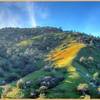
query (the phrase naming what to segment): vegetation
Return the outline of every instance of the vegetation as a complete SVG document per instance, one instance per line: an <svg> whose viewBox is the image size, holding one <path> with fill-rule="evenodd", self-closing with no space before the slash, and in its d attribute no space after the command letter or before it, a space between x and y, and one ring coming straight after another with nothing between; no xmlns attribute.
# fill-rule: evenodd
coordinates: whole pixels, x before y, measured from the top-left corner
<svg viewBox="0 0 100 100"><path fill-rule="evenodd" d="M100 65L100 38L85 34L85 33L76 32L72 31L64 31L60 28L52 27L37 27L35 28L6 28L0 29L0 92L1 98L100 98Z"/></svg>

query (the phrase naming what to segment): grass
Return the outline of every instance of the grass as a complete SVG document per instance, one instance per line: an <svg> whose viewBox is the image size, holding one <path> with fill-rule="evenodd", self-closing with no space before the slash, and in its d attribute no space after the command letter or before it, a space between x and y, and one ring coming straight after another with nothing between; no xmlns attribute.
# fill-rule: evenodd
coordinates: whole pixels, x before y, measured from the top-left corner
<svg viewBox="0 0 100 100"><path fill-rule="evenodd" d="M44 71L41 69L39 70L27 75L26 77L22 78L24 82L29 81L31 80L32 84L31 88L36 89L40 88L37 86L37 80L46 76L59 76L57 77L61 76L65 76L64 75L60 70L57 72L50 72ZM21 89L18 89L16 86L16 82L14 82L8 85L12 86L12 90L8 93L7 92L6 98L19 98L23 96L24 96L24 95ZM14 93L14 91L15 91L15 92Z"/></svg>
<svg viewBox="0 0 100 100"><path fill-rule="evenodd" d="M26 39L21 41L18 43L17 44L17 45L22 47L26 47L30 45L32 45L33 41L37 41L43 37L43 35L37 35L39 36L34 36L30 39Z"/></svg>
<svg viewBox="0 0 100 100"><path fill-rule="evenodd" d="M35 88L39 88L37 87L36 86L36 80L45 76L49 75L60 76L64 76L65 78L65 80L56 87L55 86L54 90L52 89L48 92L47 97L52 98L52 97L54 98L60 96L65 97L69 97L67 98L73 97L77 98L80 96L78 95L80 94L76 93L75 88L79 83L79 82L83 82L83 80L80 80L80 76L76 69L72 64L73 59L74 59L81 48L86 47L84 46L86 45L77 43L73 43L69 45L68 44L68 48L66 48L60 51L59 50L55 52L57 53L55 54L50 54L53 55L53 56L53 60L51 57L50 59L50 55L49 55L49 60L52 59L54 63L55 64L57 64L55 65L59 67L57 68L67 68L65 69L69 72L65 74L63 74L59 71L54 73L52 72L46 72L41 69L42 70L35 71L35 72L30 74L23 78L24 82L25 81L31 80L33 82L32 86ZM61 91L65 91L65 95L64 92L62 95ZM12 92L14 91L10 92L10 95L14 93ZM57 59L60 59L58 62ZM56 92L57 90L58 92L58 93ZM62 59L59 58L64 58ZM60 57L59 55L60 53ZM70 52L71 51L73 52ZM68 89L69 88L71 89Z"/></svg>
<svg viewBox="0 0 100 100"><path fill-rule="evenodd" d="M98 49L96 48L90 48L85 46L85 44L81 43L77 43L76 41L72 40L71 41L73 42L69 43L65 43L67 42L66 38L62 43L62 44L57 47L49 53L46 60L48 60L52 62L52 66L59 68L59 70L56 72L48 72L41 69L30 74L29 74L21 79L25 80L23 81L27 81L31 80L32 82L32 86L35 90L36 89L39 87L36 85L37 79L47 76L51 75L56 76L64 76L65 78L65 80L59 84L59 85L54 88L48 90L48 92L46 96L48 98L80 98L81 95L77 92L76 91L77 86L81 83L89 83L89 78L92 78L92 76L84 66L77 62L77 60L79 60L81 56L83 56L87 57L91 55L92 56L96 59L97 59L97 62L99 62L100 55L98 54L100 53ZM7 94L8 96L8 98L14 98L18 96L22 95L20 90L16 88L16 82L14 82L10 84L10 85L14 86L12 91ZM21 46L25 46L30 45L34 40L41 39L39 38L43 36L37 36L33 38L32 39L23 41L18 44ZM63 69L61 68L65 68L66 69L66 73L62 73L60 69ZM91 90L94 95L95 93L92 87L90 87ZM86 75L87 73L89 76L88 78ZM13 92L15 91L16 91L14 95Z"/></svg>
<svg viewBox="0 0 100 100"><path fill-rule="evenodd" d="M18 98L22 98L24 96L21 90L22 89L15 88L15 87L11 90L13 91L9 91L6 96L8 98L16 98L14 99Z"/></svg>
<svg viewBox="0 0 100 100"><path fill-rule="evenodd" d="M92 79L93 78L91 73L89 72L85 66L77 62L77 60L79 60L81 56L83 56L87 57L91 56L96 60L94 61L98 62L100 55L99 56L100 52L99 50L98 52L98 48L96 48L92 47L92 48L84 46L83 44L79 44L75 43L76 44L72 44L66 48L62 50L61 49L57 49L59 50L52 53L47 57L49 57L48 59L53 61L53 63L57 68L57 66L61 68L61 67L65 67L67 69L68 73L66 73L66 79L62 82L64 83L62 83L53 89L50 90L47 95L48 98L79 98L82 96L77 92L76 91L77 86L81 83L87 83L89 86L90 91L92 99L94 97L98 97L96 93L96 88L94 88L90 85L89 84L90 79ZM95 70L95 66L91 66L94 68ZM97 69L94 71L98 72ZM88 77L87 75L88 73Z"/></svg>
<svg viewBox="0 0 100 100"><path fill-rule="evenodd" d="M62 49L64 50L59 49L55 51L49 55L48 56L48 60L52 60L53 62L53 66L54 64L56 68L57 67L62 68L62 67L66 68L66 69L68 73L66 73L66 78L63 83L62 83L55 88L50 90L47 96L47 97L52 98L57 98L55 97L59 98L57 97L64 98L62 97L67 98L79 98L80 96L76 91L75 87L77 87L79 83L84 82L84 79L82 78L81 77L75 66L74 64L73 66L73 61L77 55L80 50L85 47L85 45L80 43L73 42L72 44L71 42L71 44L66 47L68 48Z"/></svg>

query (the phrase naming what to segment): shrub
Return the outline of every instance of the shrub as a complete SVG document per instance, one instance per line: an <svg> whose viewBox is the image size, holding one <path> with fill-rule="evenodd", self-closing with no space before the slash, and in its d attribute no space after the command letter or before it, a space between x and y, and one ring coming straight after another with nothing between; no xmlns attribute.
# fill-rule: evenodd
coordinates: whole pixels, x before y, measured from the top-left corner
<svg viewBox="0 0 100 100"><path fill-rule="evenodd" d="M93 74L93 79L96 80L99 78L99 73L97 72Z"/></svg>
<svg viewBox="0 0 100 100"><path fill-rule="evenodd" d="M89 84L83 83L78 85L77 89L80 93L85 94L87 93L89 89L88 85Z"/></svg>
<svg viewBox="0 0 100 100"><path fill-rule="evenodd" d="M21 80L18 80L16 85L18 86L16 87L22 89L24 87L24 83L23 79L19 79Z"/></svg>
<svg viewBox="0 0 100 100"><path fill-rule="evenodd" d="M38 90L31 90L30 95L30 97L35 99L35 98L39 97L39 93Z"/></svg>
<svg viewBox="0 0 100 100"><path fill-rule="evenodd" d="M97 89L98 94L100 94L100 85Z"/></svg>
<svg viewBox="0 0 100 100"><path fill-rule="evenodd" d="M50 72L51 70L52 72L52 67L51 67L47 65L45 66L44 66L43 70L46 71Z"/></svg>
<svg viewBox="0 0 100 100"><path fill-rule="evenodd" d="M87 58L88 62L93 62L94 60L94 58L90 56Z"/></svg>
<svg viewBox="0 0 100 100"><path fill-rule="evenodd" d="M86 95L85 94L84 99L90 99L91 98L90 95Z"/></svg>
<svg viewBox="0 0 100 100"><path fill-rule="evenodd" d="M86 59L83 55L80 59L80 63L82 63L86 61Z"/></svg>
<svg viewBox="0 0 100 100"><path fill-rule="evenodd" d="M46 86L42 86L39 88L39 92L42 93L46 93L48 88Z"/></svg>
<svg viewBox="0 0 100 100"><path fill-rule="evenodd" d="M45 93L40 93L39 97L41 98L45 98L45 96L46 98Z"/></svg>

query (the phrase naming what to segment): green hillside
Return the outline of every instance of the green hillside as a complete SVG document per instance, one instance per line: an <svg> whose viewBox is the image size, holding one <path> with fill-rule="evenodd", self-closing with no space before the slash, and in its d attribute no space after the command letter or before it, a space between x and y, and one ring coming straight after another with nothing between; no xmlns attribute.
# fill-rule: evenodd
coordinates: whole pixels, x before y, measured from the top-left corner
<svg viewBox="0 0 100 100"><path fill-rule="evenodd" d="M84 33L69 31L64 31L60 28L50 27L38 27L36 28L21 28L23 29L17 28L5 28L0 30L0 84L0 90L1 98L100 98L100 44L100 38L89 35L88 35Z"/></svg>

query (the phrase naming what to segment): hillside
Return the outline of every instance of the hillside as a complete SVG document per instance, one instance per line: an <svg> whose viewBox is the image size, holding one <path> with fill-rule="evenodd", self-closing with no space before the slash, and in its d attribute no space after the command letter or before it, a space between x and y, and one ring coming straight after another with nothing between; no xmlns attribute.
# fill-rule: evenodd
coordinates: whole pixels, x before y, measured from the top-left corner
<svg viewBox="0 0 100 100"><path fill-rule="evenodd" d="M100 44L100 38L89 35L88 35L84 33L69 31L64 31L60 28L52 27L38 27L36 28L5 28L0 30L0 90L1 98L100 98Z"/></svg>

